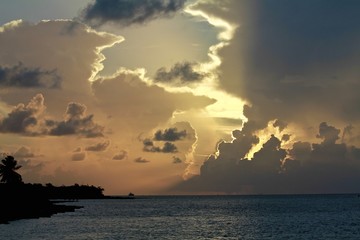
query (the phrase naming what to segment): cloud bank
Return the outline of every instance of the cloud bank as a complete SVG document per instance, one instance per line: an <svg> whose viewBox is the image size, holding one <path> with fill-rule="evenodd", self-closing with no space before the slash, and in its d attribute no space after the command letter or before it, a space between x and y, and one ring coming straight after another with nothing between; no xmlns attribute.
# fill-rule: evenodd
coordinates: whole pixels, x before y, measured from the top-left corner
<svg viewBox="0 0 360 240"><path fill-rule="evenodd" d="M227 38L228 42L218 49L219 65L217 69L219 88L246 101L243 112L247 120L242 129L232 131L232 141L219 141L216 153L208 158L201 167L200 174L178 185L172 191L224 193L322 193L359 192L360 188L355 183L359 181L360 164L358 130L360 125L359 96L360 85L359 80L360 72L358 67L360 48L357 42L360 35L360 18L357 13L360 8L360 4L354 0L345 5L335 0L320 0L312 3L301 1L294 4L287 1L241 1L232 0L228 1L199 1L190 6L190 10L206 18L212 25L237 26ZM334 126L328 125L330 121Z"/></svg>
<svg viewBox="0 0 360 240"><path fill-rule="evenodd" d="M350 1L345 4L335 0L321 0L313 2L301 1L295 3L284 0L256 1L200 1L191 7L193 10L205 12L212 19L218 18L230 24L238 25L232 37L225 46L218 51L221 63L218 69L220 87L227 92L247 101L251 108L247 109L246 117L254 121L258 121L261 126L266 126L269 121L277 119L290 124L296 124L305 129L315 126L320 122L327 121L342 124L352 122L359 124L360 114L359 106L360 72L357 64L360 60L360 48L358 42L360 34L360 17L357 13L360 8L360 3L356 1Z"/></svg>
<svg viewBox="0 0 360 240"><path fill-rule="evenodd" d="M246 154L258 140L257 136L246 133L246 124L243 131L237 130L233 132L234 141L228 142L222 142L217 146L218 153L209 157L201 167L200 175L194 177L176 186L172 191L220 193L257 194L311 193L351 193L360 191L358 184L360 177L360 148L342 143L335 143L339 136L340 130L324 122L319 125L319 132L318 137L322 140L320 143L296 142L288 149L283 148L280 140L273 135L263 144L260 150L255 153L252 159L247 159Z"/></svg>

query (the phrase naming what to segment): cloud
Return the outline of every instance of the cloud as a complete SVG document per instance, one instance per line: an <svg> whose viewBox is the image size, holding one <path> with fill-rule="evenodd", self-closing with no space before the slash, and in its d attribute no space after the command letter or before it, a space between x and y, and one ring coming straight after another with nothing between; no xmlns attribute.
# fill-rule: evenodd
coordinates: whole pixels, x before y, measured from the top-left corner
<svg viewBox="0 0 360 240"><path fill-rule="evenodd" d="M259 139L256 135L252 134L252 126L250 122L249 122L244 125L244 126L242 130L234 130L232 133L232 137L235 139L231 142L221 141L218 145L217 150L218 148L219 154L218 158L223 159L241 159L245 157L247 153L251 150L253 146L259 143Z"/></svg>
<svg viewBox="0 0 360 240"><path fill-rule="evenodd" d="M257 193L271 192L276 193L356 192L360 190L355 185L360 171L357 147L360 141L354 137L350 137L351 129L345 127L342 144L338 144L340 130L327 124L332 121L340 126L360 125L359 96L360 85L359 81L360 71L356 66L360 59L360 46L354 41L360 34L360 18L357 12L360 6L356 0L345 6L334 0L322 0L311 3L303 1L294 5L282 0L272 0L264 2L242 1L231 0L229 1L199 1L190 6L190 10L197 11L197 15L205 16L210 23L222 22L225 28L237 25L225 43L218 51L219 65L217 69L219 89L223 90L246 101L246 105L243 112L248 121L242 130L235 130L232 142L222 141L217 145L217 152L202 164L200 175L180 184L183 189L199 191ZM253 141L241 143L235 135L244 136L248 141L253 136ZM321 122L317 136L314 126ZM304 12L308 17L303 20ZM289 158L293 153L298 156ZM318 144L314 141L323 141Z"/></svg>
<svg viewBox="0 0 360 240"><path fill-rule="evenodd" d="M360 47L356 40L360 33L360 17L358 13L360 2L352 1L345 5L335 0L321 0L313 2L301 1L293 4L285 0L255 1L229 1L199 1L191 8L205 13L213 19L217 18L230 24L235 24L239 26L227 43L218 53L221 63L218 69L219 77L219 87L223 90L245 100L252 106L245 115L249 119L266 124L274 119L278 119L289 124L296 124L305 131L310 131L309 127L324 121L338 122L342 124L359 124L360 114L360 95L359 68L355 67L360 60Z"/></svg>
<svg viewBox="0 0 360 240"><path fill-rule="evenodd" d="M33 165L31 164L32 160L26 159L28 160L23 159L19 159L18 162L20 166L22 166L21 170L34 170L34 168L38 170L39 170L43 167L43 163L40 163L36 165Z"/></svg>
<svg viewBox="0 0 360 240"><path fill-rule="evenodd" d="M319 127L319 133L317 136L317 138L323 139L323 143L326 144L335 144L335 143L339 138L339 136L340 130L335 128L335 127L327 125L327 123L326 122L322 122Z"/></svg>
<svg viewBox="0 0 360 240"><path fill-rule="evenodd" d="M175 164L179 164L183 162L181 159L181 158L174 156L173 157L172 162Z"/></svg>
<svg viewBox="0 0 360 240"><path fill-rule="evenodd" d="M23 63L19 62L18 64L11 67L0 66L0 86L3 87L29 88L60 88L61 84L61 79L55 70L47 71L48 70L43 70L39 68L32 68L26 67Z"/></svg>
<svg viewBox="0 0 360 240"><path fill-rule="evenodd" d="M342 138L341 138L342 140L340 141L344 142L349 136L351 139L352 134L352 130L355 128L351 125L348 125L344 128Z"/></svg>
<svg viewBox="0 0 360 240"><path fill-rule="evenodd" d="M29 147L23 146L21 147L17 150L13 154L15 158L32 158L36 157L35 153L33 153Z"/></svg>
<svg viewBox="0 0 360 240"><path fill-rule="evenodd" d="M180 85L189 84L197 82L200 82L206 75L206 74L195 71L194 68L195 64L193 63L187 62L183 62L181 63L176 63L168 72L165 68L161 68L157 70L154 77L154 81L163 83L168 84Z"/></svg>
<svg viewBox="0 0 360 240"><path fill-rule="evenodd" d="M158 130L154 135L154 138L152 138L156 141L177 141L182 139L186 137L187 135L187 134L186 130L178 131L177 128L168 128L170 129L165 129L163 133L162 130Z"/></svg>
<svg viewBox="0 0 360 240"><path fill-rule="evenodd" d="M171 17L174 13L183 8L185 0L135 0L131 1L125 0L95 0L95 2L89 4L83 11L81 17L83 20L92 26L97 27L107 23L114 23L123 26L128 26L134 24L142 24L158 18Z"/></svg>
<svg viewBox="0 0 360 240"><path fill-rule="evenodd" d="M86 159L87 155L86 151L83 151L82 147L76 147L78 148L74 149L71 155L71 160L74 161L81 161Z"/></svg>
<svg viewBox="0 0 360 240"><path fill-rule="evenodd" d="M148 152L156 152L169 153L173 153L178 152L177 146L170 142L165 142L162 148L154 145L153 141L152 141L149 139L144 139L143 142L144 148L143 146L143 151Z"/></svg>
<svg viewBox="0 0 360 240"><path fill-rule="evenodd" d="M38 132L39 122L39 118L41 114L45 111L44 98L42 94L38 94L34 97L33 97L27 105L21 103L14 107L12 111L4 118L0 120L0 131L4 133L15 133L29 135L36 135L41 133Z"/></svg>
<svg viewBox="0 0 360 240"><path fill-rule="evenodd" d="M111 119L114 123L111 127L115 133L121 131L123 135L125 131L138 132L148 132L158 126L159 122L165 122L172 117L175 111L186 111L194 109L201 109L212 104L216 101L205 96L196 96L190 93L170 93L157 86L147 84L142 71L138 69L133 71L129 70L121 69L113 76L105 78L99 78L92 84L93 92L99 107L108 115L112 115ZM124 125L128 128L119 127Z"/></svg>
<svg viewBox="0 0 360 240"><path fill-rule="evenodd" d="M281 142L282 141L286 142L290 140L291 136L290 134L283 134L281 138Z"/></svg>
<svg viewBox="0 0 360 240"><path fill-rule="evenodd" d="M52 21L40 21L35 24L29 22L19 21L16 25L12 22L4 31L0 32L0 45L3 46L0 55L0 66L11 68L16 66L20 69L34 70L38 69L40 73L43 73L41 80L50 79L50 75L44 73L52 73L61 77L61 88L20 88L16 87L6 88L6 91L1 90L1 100L9 105L14 105L19 102L23 102L27 101L41 90L41 94L45 97L49 113L53 116L59 116L59 112L65 105L71 101L83 103L87 106L92 108L91 94L91 82L97 73L103 67L102 62L104 59L103 50L123 41L123 37L108 33L102 32L98 32L83 24L69 20L56 20Z"/></svg>
<svg viewBox="0 0 360 240"><path fill-rule="evenodd" d="M169 142L165 142L163 147L161 151L164 153L173 153L178 151L176 146L173 143Z"/></svg>
<svg viewBox="0 0 360 240"><path fill-rule="evenodd" d="M77 147L76 150L75 148L73 152L81 152L82 150L82 148L81 147Z"/></svg>
<svg viewBox="0 0 360 240"><path fill-rule="evenodd" d="M112 159L115 160L122 160L128 158L128 152L124 150L121 150L118 154L114 155Z"/></svg>
<svg viewBox="0 0 360 240"><path fill-rule="evenodd" d="M171 126L174 126L163 130L157 130L154 134L152 138L146 138L142 140L143 146L143 151L147 152L151 152L174 153L179 152L178 146L171 142L180 141L179 143L187 148L185 151L187 152L195 140L195 131L188 122L177 122ZM155 145L154 142L164 142L163 146L161 147ZM183 129L185 130L178 130L178 127ZM180 142L184 142L182 144Z"/></svg>
<svg viewBox="0 0 360 240"><path fill-rule="evenodd" d="M51 119L46 119L44 115L46 107L44 104L44 98L42 94L38 94L34 97L33 97L27 105L20 103L5 117L0 120L0 132L7 133L15 133L30 136L51 135L55 136L74 135L82 136L88 138L99 137L103 136L103 132L104 128L93 121L93 115L86 115L86 106L79 103L69 103L65 115L65 119L62 121L58 121Z"/></svg>
<svg viewBox="0 0 360 240"><path fill-rule="evenodd" d="M235 138L232 142L225 145L219 143L217 155L212 155L203 164L200 170L200 174L188 180L181 183L171 190L189 192L195 191L200 192L217 192L257 194L262 193L347 193L358 192L360 188L357 183L360 179L360 148L332 141L337 138L335 133L339 133L338 129L325 123L319 124L319 134L323 139L322 143L295 142L291 149L284 149L281 145L281 141L273 135L262 145L261 149L256 152L251 160L247 159L243 153L239 154L232 146L236 144L242 145L239 137L242 136L249 139L250 136L243 135L243 130L232 134ZM247 146L249 142L244 141L243 144Z"/></svg>
<svg viewBox="0 0 360 240"><path fill-rule="evenodd" d="M32 182L39 182L37 181L33 181L34 179L33 175L37 177L34 177L38 180L39 180L39 175L41 175L41 171L43 170L45 166L44 162L35 163L35 165L32 160L26 159L19 159L18 162L19 165L22 166L20 170L24 181L29 183L29 179Z"/></svg>
<svg viewBox="0 0 360 240"><path fill-rule="evenodd" d="M69 103L65 115L65 120L58 122L50 120L47 121L47 124L50 129L49 134L55 136L72 135L76 134L87 138L102 137L103 135L104 128L93 121L94 115L86 115L86 106L82 104L73 102Z"/></svg>
<svg viewBox="0 0 360 240"><path fill-rule="evenodd" d="M137 157L139 158L135 158L134 161L134 162L139 163L147 163L151 161L145 159L141 157Z"/></svg>
<svg viewBox="0 0 360 240"><path fill-rule="evenodd" d="M86 152L85 152L81 151L83 152L74 152L71 157L71 160L74 161L80 161L85 160L86 156Z"/></svg>
<svg viewBox="0 0 360 240"><path fill-rule="evenodd" d="M97 152L104 151L109 147L110 143L110 141L108 140L106 141L97 143L93 145L89 146L84 149L87 151L93 151Z"/></svg>
<svg viewBox="0 0 360 240"><path fill-rule="evenodd" d="M280 131L281 132L287 127L287 123L286 123L282 121L277 119L273 124L273 127L278 128Z"/></svg>

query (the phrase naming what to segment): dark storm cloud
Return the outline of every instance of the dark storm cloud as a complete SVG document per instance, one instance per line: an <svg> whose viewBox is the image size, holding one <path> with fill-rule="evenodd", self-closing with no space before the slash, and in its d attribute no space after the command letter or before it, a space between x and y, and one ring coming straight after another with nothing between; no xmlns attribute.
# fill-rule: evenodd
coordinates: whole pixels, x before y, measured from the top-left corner
<svg viewBox="0 0 360 240"><path fill-rule="evenodd" d="M122 160L128 158L128 152L124 150L121 150L118 154L114 155L112 159L115 160Z"/></svg>
<svg viewBox="0 0 360 240"><path fill-rule="evenodd" d="M187 84L196 82L200 82L205 76L205 74L203 73L198 72L193 69L195 65L194 63L187 62L184 62L180 63L176 63L172 68L167 71L167 69L166 68L162 68L158 69L154 77L155 82L158 82L170 84L179 85Z"/></svg>
<svg viewBox="0 0 360 240"><path fill-rule="evenodd" d="M219 84L226 91L248 101L252 106L253 116L250 120L268 122L275 119L280 119L290 124L294 122L302 125L309 124L313 125L325 120L332 121L341 120L347 123L354 121L359 122L360 116L360 80L360 69L357 65L360 60L360 13L360 1L350 0L345 2L336 0L298 1L276 0L261 1L245 0L241 1L232 0L223 2L211 1L202 1L197 8L238 25L233 37L226 46L219 50L221 60ZM302 121L310 115L309 121Z"/></svg>
<svg viewBox="0 0 360 240"><path fill-rule="evenodd" d="M170 142L165 142L162 148L154 145L153 141L149 139L145 139L144 141L143 139L143 151L148 152L152 152L173 153L178 152L177 146Z"/></svg>
<svg viewBox="0 0 360 240"><path fill-rule="evenodd" d="M170 17L184 6L185 0L111 0L96 0L92 3L91 3L83 10L81 18L92 26L96 27L108 23L113 23L118 24L121 26L128 26L134 24L142 24L158 18Z"/></svg>
<svg viewBox="0 0 360 240"><path fill-rule="evenodd" d="M89 146L84 149L87 151L92 151L97 152L104 151L109 147L110 143L110 141L108 140L106 141L97 143L93 145Z"/></svg>
<svg viewBox="0 0 360 240"><path fill-rule="evenodd" d="M137 157L139 158L135 158L134 161L134 162L139 163L147 163L151 161L145 159L141 157Z"/></svg>
<svg viewBox="0 0 360 240"><path fill-rule="evenodd" d="M187 136L187 134L186 130L178 131L178 129L176 128L171 128L167 129L163 130L165 131L159 130L154 134L154 136L153 140L156 141L177 141L183 139Z"/></svg>
<svg viewBox="0 0 360 240"><path fill-rule="evenodd" d="M221 142L218 146L218 155L210 156L201 168L200 175L181 183L175 190L215 192L262 193L321 193L360 192L360 149L348 143L359 144L358 134L351 134L354 130L349 127L340 136L340 131L326 122L335 122L342 126L350 124L355 127L360 123L360 94L360 71L357 66L360 59L360 14L360 2L353 0L344 2L333 0L299 1L273 0L263 1L245 0L241 1L231 0L222 2L210 1L202 1L195 4L195 10L205 11L208 15L218 17L238 26L232 38L218 53L221 60L219 71L219 85L222 89L247 101L249 105L244 107L244 115L250 120L244 130L233 132L235 140L231 142ZM258 138L254 134L257 130L264 129L275 119L273 126L281 132L287 127L286 123L299 129L307 134L311 132L310 127L323 121L327 121L320 124L318 134L314 134L321 143L297 142L289 149L282 149L280 140L273 136L253 156L253 160L246 159L249 148L249 142L241 143L235 135ZM291 140L289 135L283 135L282 141ZM294 138L299 137L296 130L292 134ZM342 144L338 143L342 136Z"/></svg>
<svg viewBox="0 0 360 240"><path fill-rule="evenodd" d="M223 143L218 146L219 156L212 155L207 159L201 167L200 174L176 186L173 190L180 191L190 191L243 193L344 193L359 192L360 188L358 184L360 180L360 148L353 146L349 146L343 143L340 144L333 140L338 139L339 129L322 122L319 126L319 132L318 136L322 138L322 143L298 142L294 143L291 149L286 150L281 147L281 141L274 136L264 143L261 149L253 155L253 159L249 160L245 158L245 154L238 152L233 145L237 144L241 146L239 135L251 140L251 136L244 134L241 130L233 133L235 140L231 143ZM250 144L244 141L244 145Z"/></svg>
<svg viewBox="0 0 360 240"><path fill-rule="evenodd" d="M0 86L3 87L29 88L60 88L61 84L61 79L55 70L49 71L43 70L39 68L30 68L25 66L21 63L19 63L11 67L0 66Z"/></svg>
<svg viewBox="0 0 360 240"><path fill-rule="evenodd" d="M47 124L50 129L49 134L56 136L71 135L76 134L87 138L102 137L103 135L104 127L101 126L95 123L93 119L94 115L86 115L86 106L82 104L72 102L74 103L69 103L66 112L66 116L64 120L59 122L53 121L51 120L47 121Z"/></svg>
<svg viewBox="0 0 360 240"><path fill-rule="evenodd" d="M45 109L44 102L44 97L40 94L38 94L26 105L22 103L18 104L7 116L0 120L0 131L6 133L15 133L27 135L36 135L40 134L37 128L39 125L39 117Z"/></svg>

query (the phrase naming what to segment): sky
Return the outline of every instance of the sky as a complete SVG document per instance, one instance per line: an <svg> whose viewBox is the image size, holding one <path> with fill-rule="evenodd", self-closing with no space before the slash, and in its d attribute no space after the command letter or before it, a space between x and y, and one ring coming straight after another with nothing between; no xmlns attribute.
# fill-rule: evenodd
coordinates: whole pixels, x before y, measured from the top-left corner
<svg viewBox="0 0 360 240"><path fill-rule="evenodd" d="M265 194L342 193L360 192L360 71L358 65L360 61L360 2L355 0L340 1L334 0L299 1L273 0L264 1L256 0L64 0L0 0L0 154L14 156L22 166L19 172L25 182L63 184L89 184L103 187L108 195L141 194Z"/></svg>

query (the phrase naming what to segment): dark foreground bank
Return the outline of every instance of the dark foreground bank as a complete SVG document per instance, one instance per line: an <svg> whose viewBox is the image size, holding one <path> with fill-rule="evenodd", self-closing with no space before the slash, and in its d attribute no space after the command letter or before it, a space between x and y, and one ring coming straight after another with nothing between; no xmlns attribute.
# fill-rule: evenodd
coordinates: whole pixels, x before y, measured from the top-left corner
<svg viewBox="0 0 360 240"><path fill-rule="evenodd" d="M0 224L5 224L15 220L24 219L46 217L50 217L54 214L75 211L76 209L83 208L80 206L71 206L65 205L55 204L46 199L32 199L32 202L25 199L22 201L18 200L14 201L14 200L7 199L6 201L0 201L1 206L0 209L1 214L0 217Z"/></svg>
<svg viewBox="0 0 360 240"><path fill-rule="evenodd" d="M0 224L8 223L10 221L21 219L47 217L49 217L54 214L78 210L82 206L75 206L65 205L58 201L52 201L49 199L61 199L66 201L69 200L90 198L95 199L100 199L105 197L102 193L103 189L98 187L90 186L81 186L76 184L72 186L63 186L57 187L50 184L44 186L40 184L18 184L14 185L10 184L0 184Z"/></svg>

